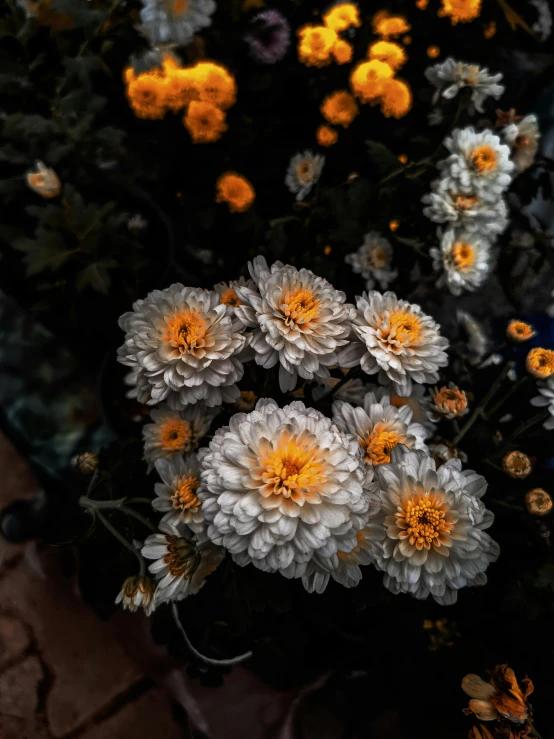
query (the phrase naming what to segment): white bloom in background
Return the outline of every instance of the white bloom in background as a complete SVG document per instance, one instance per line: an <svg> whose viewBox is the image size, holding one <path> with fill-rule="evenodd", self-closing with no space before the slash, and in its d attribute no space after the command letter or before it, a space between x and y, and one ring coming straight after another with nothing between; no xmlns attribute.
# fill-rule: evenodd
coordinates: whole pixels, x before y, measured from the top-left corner
<svg viewBox="0 0 554 739"><path fill-rule="evenodd" d="M200 497L210 539L230 552L235 562L241 566L252 563L261 570L280 573L288 578L306 577L305 587L321 592L339 564L338 552L349 553L357 546L357 533L365 526L371 507L371 496L368 489L372 471L363 462L358 444L353 436L342 432L326 416L298 401L280 409L273 400L261 399L250 414L237 414L231 418L229 425L218 430L209 446L200 450L199 457L203 470ZM328 576L314 580L313 573L316 568Z"/></svg>
<svg viewBox="0 0 554 739"><path fill-rule="evenodd" d="M550 430L554 429L554 376L545 381L537 383L537 388L540 394L531 399L531 404L540 407L548 407L550 417L544 422L543 427Z"/></svg>
<svg viewBox="0 0 554 739"><path fill-rule="evenodd" d="M435 429L435 424L431 418L427 402L426 387L413 383L411 392L409 396L399 396L393 392L391 395L391 404L398 408L407 405L411 409L413 421L425 427L428 437L434 433ZM370 389L374 390L379 386L369 386Z"/></svg>
<svg viewBox="0 0 554 739"><path fill-rule="evenodd" d="M540 40L543 41L550 37L552 30L552 14L548 0L530 0L530 4L536 8L539 14L538 18L532 26L532 30L536 33Z"/></svg>
<svg viewBox="0 0 554 739"><path fill-rule="evenodd" d="M374 387L368 383L364 383L360 378L355 378L347 381L333 396L333 400L342 400L355 405L362 405L366 394ZM331 392L341 380L333 377L331 377L321 380L318 379L318 385L312 389L312 396L316 401L321 399Z"/></svg>
<svg viewBox="0 0 554 739"><path fill-rule="evenodd" d="M153 422L145 425L142 430L144 445L144 457L148 464L148 473L152 470L156 460L160 458L170 459L175 456L194 451L198 446L201 439L205 435L218 411L204 408L202 404L196 404L186 408L182 411L176 411L164 405L151 411L150 417Z"/></svg>
<svg viewBox="0 0 554 739"><path fill-rule="evenodd" d="M383 385L393 384L393 391L400 395L410 395L413 383L436 383L438 379L438 369L447 365L448 361L445 351L448 346L448 340L440 336L439 325L417 305L400 299L392 292L382 293L371 291L357 298L357 314L354 320L353 329L359 341L350 343L339 355L339 364L344 367L360 366L368 374L378 374L378 381Z"/></svg>
<svg viewBox="0 0 554 739"><path fill-rule="evenodd" d="M492 202L486 200L474 191L464 191L460 186L445 178L432 182L432 192L423 196L422 201L426 206L423 210L424 215L434 222L439 223L449 223L466 231L479 232L491 238L502 233L508 227L507 207L505 202L501 197Z"/></svg>
<svg viewBox="0 0 554 739"><path fill-rule="evenodd" d="M141 24L139 28L151 41L153 45L162 44L187 45L198 31L211 25L211 16L216 8L215 0L143 0L143 7L140 13Z"/></svg>
<svg viewBox="0 0 554 739"><path fill-rule="evenodd" d="M528 115L518 122L511 123L503 129L502 133L504 140L511 148L511 156L517 172L520 173L527 169L533 164L538 148L540 137L537 119L535 115Z"/></svg>
<svg viewBox="0 0 554 739"><path fill-rule="evenodd" d="M177 535L179 524L186 524L194 533L203 530L203 517L200 501L197 496L200 485L200 468L196 454L189 454L184 457L174 457L170 459L158 459L155 464L156 469L162 481L155 484L155 492L157 497L151 502L154 509L164 513L162 520L167 530L171 529Z"/></svg>
<svg viewBox="0 0 554 739"><path fill-rule="evenodd" d="M264 258L259 256L248 267L260 293L245 287L236 287L236 293L244 304L235 308L236 315L247 327L255 328L250 343L257 363L267 369L280 362L279 383L283 392L294 389L298 376L307 380L330 377L328 367L336 363L336 350L347 344L355 311L354 306L346 303L346 294L334 289L330 283L306 269L300 269L277 262L269 268Z"/></svg>
<svg viewBox="0 0 554 739"><path fill-rule="evenodd" d="M166 400L171 408L178 409L202 401L209 407L235 401L240 395L235 383L242 378L244 369L237 355L244 347L247 341L241 323L226 315L226 306L220 304L217 292L187 287L177 283L162 291L154 290L145 299L134 302L133 311L124 314L119 320L119 325L126 333L125 342L118 351L118 361L132 368L126 383L133 385L129 395L148 405L154 405Z"/></svg>
<svg viewBox="0 0 554 739"><path fill-rule="evenodd" d="M132 232L139 232L145 229L148 225L148 221L139 213L135 213L134 215L130 217L127 223L128 229Z"/></svg>
<svg viewBox="0 0 554 739"><path fill-rule="evenodd" d="M227 315L234 315L235 311L235 308L242 304L235 290L236 287L248 287L249 289L256 290L256 286L252 279L246 279L242 276L237 280L217 283L214 287L214 291L219 295L219 302L227 307Z"/></svg>
<svg viewBox="0 0 554 739"><path fill-rule="evenodd" d="M384 584L393 593L409 593L419 599L426 599L430 594L441 606L456 603L458 589L467 586L484 584L486 580L485 569L498 557L499 547L484 530L492 524L493 516L480 500L488 485L484 478L471 470L461 471L461 461L452 459L441 465L437 471L435 461L424 452L407 450L399 446L392 451L391 463L376 467L376 483L382 505L364 530L364 534L373 543L372 552L376 567L385 573Z"/></svg>
<svg viewBox="0 0 554 739"><path fill-rule="evenodd" d="M333 405L333 420L339 428L355 436L361 448L366 463L374 466L390 462L390 455L393 448L400 443L410 449L428 450L425 441L427 430L421 425L412 421L413 412L408 404L398 407L392 406L389 392L382 387L373 392L367 393L362 407L354 407L348 403L338 400Z"/></svg>
<svg viewBox="0 0 554 739"><path fill-rule="evenodd" d="M123 609L135 612L141 608L143 608L147 616L150 616L155 607L154 597L156 586L153 580L147 576L136 575L129 577L125 580L119 593L116 598L115 603L122 605Z"/></svg>
<svg viewBox="0 0 554 739"><path fill-rule="evenodd" d="M450 152L450 156L438 163L438 167L443 173L443 177L462 189L474 194L486 201L496 202L511 182L514 165L510 158L510 148L501 143L501 139L489 130L477 132L471 127L466 128L454 130L451 136L445 139L444 145Z"/></svg>
<svg viewBox="0 0 554 739"><path fill-rule="evenodd" d="M437 88L434 101L436 103L440 94L447 99L453 98L465 87L471 88L471 100L476 110L482 113L485 100L489 97L497 99L502 95L505 89L503 85L498 84L502 79L502 74L490 75L488 69L458 61L449 56L444 62L436 64L426 69L425 75L431 84Z"/></svg>
<svg viewBox="0 0 554 739"><path fill-rule="evenodd" d="M386 289L391 282L397 277L398 271L391 269L393 250L389 240L376 231L371 231L364 236L364 243L356 252L349 254L345 257L345 262L351 266L354 273L359 274L366 280L366 289L373 288L376 279L382 289Z"/></svg>
<svg viewBox="0 0 554 739"><path fill-rule="evenodd" d="M308 194L319 179L325 162L325 157L307 150L293 156L288 166L285 182L290 191L296 195L296 200L302 200Z"/></svg>
<svg viewBox="0 0 554 739"><path fill-rule="evenodd" d="M441 235L440 248L431 248L430 254L433 259L433 268L445 270L436 284L440 287L445 283L452 294L458 296L465 290L474 291L483 285L490 274L493 264L492 245L484 236L478 233L465 233L459 229L449 228Z"/></svg>
<svg viewBox="0 0 554 739"><path fill-rule="evenodd" d="M224 557L224 550L207 542L205 535L195 535L185 526L180 526L178 535L172 530L161 523L160 532L147 537L140 553L147 559L154 560L148 569L157 579L157 586L154 598L154 606L170 601L178 601L197 593L205 583L205 578L216 569Z"/></svg>

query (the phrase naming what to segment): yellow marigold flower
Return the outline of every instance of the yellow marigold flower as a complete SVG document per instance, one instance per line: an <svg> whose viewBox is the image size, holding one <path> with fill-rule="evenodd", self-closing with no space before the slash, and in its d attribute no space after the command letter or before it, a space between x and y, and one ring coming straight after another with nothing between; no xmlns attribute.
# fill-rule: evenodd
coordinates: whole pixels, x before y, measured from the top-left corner
<svg viewBox="0 0 554 739"><path fill-rule="evenodd" d="M529 514L537 516L544 516L550 513L553 507L553 502L551 496L544 490L540 488L536 488L527 492L525 496L525 505Z"/></svg>
<svg viewBox="0 0 554 739"><path fill-rule="evenodd" d="M322 146L328 147L334 144L338 139L338 133L334 129L326 125L322 125L317 128L316 134L317 142Z"/></svg>
<svg viewBox="0 0 554 739"><path fill-rule="evenodd" d="M396 71L406 62L407 56L404 50L399 44L385 40L381 40L370 45L368 52L369 59L375 59L387 63L392 69Z"/></svg>
<svg viewBox="0 0 554 739"><path fill-rule="evenodd" d="M327 65L331 62L333 49L338 40L338 36L333 29L322 26L314 26L306 25L298 30L299 41L298 44L298 52L299 60L307 66L315 66L319 67Z"/></svg>
<svg viewBox="0 0 554 739"><path fill-rule="evenodd" d="M211 143L217 141L227 129L225 113L214 105L208 102L192 100L189 105L188 109L183 119L183 123L189 132L194 143Z"/></svg>
<svg viewBox="0 0 554 739"><path fill-rule="evenodd" d="M387 117L393 116L398 119L406 115L412 107L412 95L411 90L408 84L398 79L390 79L385 81L382 91L381 106L382 113Z"/></svg>
<svg viewBox="0 0 554 739"><path fill-rule="evenodd" d="M245 212L253 204L255 197L255 190L249 181L241 175L231 172L227 172L220 176L216 183L216 202L227 202L230 212Z"/></svg>
<svg viewBox="0 0 554 739"><path fill-rule="evenodd" d="M479 17L481 10L481 6L482 0L442 0L442 6L438 13L439 17L450 17L452 25L455 25L459 22L469 22Z"/></svg>
<svg viewBox="0 0 554 739"><path fill-rule="evenodd" d="M159 76L149 73L138 76L128 84L127 91L127 97L135 115L140 118L151 119L160 119L164 117L166 111L165 104L164 81Z"/></svg>
<svg viewBox="0 0 554 739"><path fill-rule="evenodd" d="M389 65L384 62L375 59L373 60L359 63L352 71L350 77L350 84L354 94L364 103L374 101L379 98L383 90L383 83L393 77L393 71Z"/></svg>
<svg viewBox="0 0 554 739"><path fill-rule="evenodd" d="M325 26L332 29L336 32L339 33L351 27L360 27L361 24L359 14L359 10L356 5L349 3L341 3L333 7L323 15L323 19Z"/></svg>
<svg viewBox="0 0 554 739"><path fill-rule="evenodd" d="M531 461L527 455L519 451L512 451L503 458L502 465L504 471L511 477L515 479L524 479L531 473L532 469Z"/></svg>
<svg viewBox="0 0 554 739"><path fill-rule="evenodd" d="M62 185L55 171L47 166L41 161L37 161L34 170L30 170L26 175L26 182L28 187L43 198L48 199L54 198L60 194L62 190Z"/></svg>
<svg viewBox="0 0 554 739"><path fill-rule="evenodd" d="M332 50L332 54L335 60L339 64L343 64L347 63L351 61L353 56L353 46L346 41L339 39L335 44Z"/></svg>
<svg viewBox="0 0 554 739"><path fill-rule="evenodd" d="M526 367L528 372L537 379L545 379L551 376L554 372L554 351L538 347L531 350L528 354L526 360Z"/></svg>
<svg viewBox="0 0 554 739"><path fill-rule="evenodd" d="M438 57L440 53L440 47L431 45L427 49L427 56L430 58L434 59Z"/></svg>
<svg viewBox="0 0 554 739"><path fill-rule="evenodd" d="M163 83L164 98L166 107L174 111L178 111L185 107L193 100L199 100L200 95L195 78L190 69L181 69L172 73L164 79Z"/></svg>
<svg viewBox="0 0 554 739"><path fill-rule="evenodd" d="M346 90L340 90L332 93L325 98L320 108L321 112L327 121L335 125L340 125L344 127L348 127L359 112L358 106L353 96Z"/></svg>
<svg viewBox="0 0 554 739"><path fill-rule="evenodd" d="M199 62L192 68L191 73L194 78L198 93L201 101L210 103L224 110L232 106L236 100L237 89L235 79L225 67L213 62Z"/></svg>
<svg viewBox="0 0 554 739"><path fill-rule="evenodd" d="M528 340L536 335L536 331L532 327L532 326L525 322L516 320L511 320L507 327L506 332L507 338L516 343L520 343Z"/></svg>
<svg viewBox="0 0 554 739"><path fill-rule="evenodd" d="M398 36L408 32L412 28L404 17L400 16L390 16L386 10L379 11L373 18L372 25L374 34L379 35L385 38Z"/></svg>

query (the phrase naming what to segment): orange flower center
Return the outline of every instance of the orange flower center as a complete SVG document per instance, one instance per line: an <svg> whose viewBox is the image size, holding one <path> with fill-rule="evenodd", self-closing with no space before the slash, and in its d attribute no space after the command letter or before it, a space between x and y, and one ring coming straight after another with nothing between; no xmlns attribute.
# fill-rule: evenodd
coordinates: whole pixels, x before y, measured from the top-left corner
<svg viewBox="0 0 554 739"><path fill-rule="evenodd" d="M230 288L220 296L220 304L223 304L227 306L236 307L242 304L236 293L234 289Z"/></svg>
<svg viewBox="0 0 554 739"><path fill-rule="evenodd" d="M454 200L454 204L458 210L466 211L469 210L479 202L479 198L477 196L473 196L457 195Z"/></svg>
<svg viewBox="0 0 554 739"><path fill-rule="evenodd" d="M166 336L165 340L177 346L181 353L189 353L199 346L203 345L207 328L207 324L204 318L195 310L190 310L185 312L176 314L167 324Z"/></svg>
<svg viewBox="0 0 554 739"><path fill-rule="evenodd" d="M173 451L184 450L187 444L190 440L192 436L192 430L189 422L181 419L171 419L164 424L161 430L160 437L160 441L163 448L168 451Z"/></svg>
<svg viewBox="0 0 554 739"><path fill-rule="evenodd" d="M200 559L193 544L186 539L169 536L166 536L167 542L168 553L164 558L164 562L168 565L169 571L174 577L182 577L190 579L198 567Z"/></svg>
<svg viewBox="0 0 554 739"><path fill-rule="evenodd" d="M403 312L392 312L389 317L389 325L388 329L382 329L381 333L383 338L403 344L408 343L412 343L420 339L421 331L420 323L417 317L412 314Z"/></svg>
<svg viewBox="0 0 554 739"><path fill-rule="evenodd" d="M408 538L410 543L419 550L423 548L430 549L431 545L438 546L442 544L442 536L450 531L451 524L445 521L446 507L438 498L433 498L420 495L408 501L395 515L397 525L402 529L404 534L403 538Z"/></svg>
<svg viewBox="0 0 554 739"><path fill-rule="evenodd" d="M313 163L307 160L303 160L303 161L299 163L296 169L297 177L301 184L306 184L311 182L313 178Z"/></svg>
<svg viewBox="0 0 554 739"><path fill-rule="evenodd" d="M457 242L453 247L452 252L452 256L455 266L461 271L465 271L473 266L475 259L475 249L469 244L462 242Z"/></svg>
<svg viewBox="0 0 554 739"><path fill-rule="evenodd" d="M271 487L273 493L282 495L286 498L292 497L296 491L300 493L307 488L312 488L325 482L326 478L322 462L318 458L313 449L307 449L299 443L296 438L285 437L280 442L277 449L270 451L262 462L265 471L262 476L263 481Z"/></svg>
<svg viewBox="0 0 554 739"><path fill-rule="evenodd" d="M191 476L179 480L178 485L172 497L173 504L173 508L185 510L190 509L196 512L200 506L200 502L195 493L199 486L200 482L197 477Z"/></svg>
<svg viewBox="0 0 554 739"><path fill-rule="evenodd" d="M370 262L372 266L378 268L382 268L386 266L387 260L387 256L384 249L381 247L374 247L370 253Z"/></svg>
<svg viewBox="0 0 554 739"><path fill-rule="evenodd" d="M311 290L304 288L299 288L291 292L286 292L280 309L285 317L285 323L287 326L294 322L296 324L308 324L316 318L319 312L319 300L314 295Z"/></svg>
<svg viewBox="0 0 554 739"><path fill-rule="evenodd" d="M450 413L458 414L464 411L467 406L467 399L466 395L463 391L455 389L443 387L434 396L434 402L438 409Z"/></svg>
<svg viewBox="0 0 554 739"><path fill-rule="evenodd" d="M493 148L487 145L483 145L475 148L472 152L470 156L473 168L480 173L490 172L496 169L497 165L497 154Z"/></svg>
<svg viewBox="0 0 554 739"><path fill-rule="evenodd" d="M367 437L360 440L360 443L365 453L365 461L371 464L376 465L390 463L390 454L392 450L397 444L407 442L406 436L390 429L385 423L378 423Z"/></svg>
<svg viewBox="0 0 554 739"><path fill-rule="evenodd" d="M189 7L189 4L187 0L170 0L170 5L171 9L174 14L181 14L186 13Z"/></svg>

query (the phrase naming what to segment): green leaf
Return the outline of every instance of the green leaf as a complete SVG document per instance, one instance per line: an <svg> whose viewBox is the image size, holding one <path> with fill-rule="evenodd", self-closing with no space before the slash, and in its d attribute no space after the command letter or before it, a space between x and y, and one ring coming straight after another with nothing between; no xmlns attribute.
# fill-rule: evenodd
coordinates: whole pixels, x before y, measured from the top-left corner
<svg viewBox="0 0 554 739"><path fill-rule="evenodd" d="M78 274L76 280L76 287L79 292L89 286L101 293L107 293L111 284L111 278L109 271L119 266L114 259L107 259L89 265Z"/></svg>
<svg viewBox="0 0 554 739"><path fill-rule="evenodd" d="M95 139L101 144L108 147L115 148L120 145L126 134L124 131L111 126L107 126L95 131Z"/></svg>
<svg viewBox="0 0 554 739"><path fill-rule="evenodd" d="M376 141L368 140L365 143L367 153L369 158L380 174L385 174L394 169L399 167L399 163L397 157L385 146L381 143Z"/></svg>
<svg viewBox="0 0 554 739"><path fill-rule="evenodd" d="M61 235L55 232L51 232L48 237L47 241L41 238L36 240L23 238L15 241L12 245L16 250L24 252L26 256L22 259L27 266L27 276L33 276L48 269L52 271L59 269L70 256L73 252L67 250L63 239Z"/></svg>

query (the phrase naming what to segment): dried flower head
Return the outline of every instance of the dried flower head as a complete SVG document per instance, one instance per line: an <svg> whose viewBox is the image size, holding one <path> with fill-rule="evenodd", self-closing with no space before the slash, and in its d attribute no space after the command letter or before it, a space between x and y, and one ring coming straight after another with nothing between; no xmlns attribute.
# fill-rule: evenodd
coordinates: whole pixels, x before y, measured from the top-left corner
<svg viewBox="0 0 554 739"><path fill-rule="evenodd" d="M212 143L220 139L223 133L227 130L226 117L224 112L211 103L193 100L189 105L186 113L183 119L183 123L185 127L189 132L194 143Z"/></svg>
<svg viewBox="0 0 554 739"><path fill-rule="evenodd" d="M445 419L449 420L462 417L469 412L467 396L466 393L451 382L448 386L444 386L439 389L435 387L430 393L431 399L431 412L432 410L431 420L437 421L441 419Z"/></svg>
<svg viewBox="0 0 554 739"><path fill-rule="evenodd" d="M98 467L99 463L99 459L97 455L91 452L85 452L78 455L74 460L75 467L82 475L92 475Z"/></svg>
<svg viewBox="0 0 554 739"><path fill-rule="evenodd" d="M298 48L298 54L299 60L307 66L315 66L319 67L327 65L332 62L332 53L335 45L339 39L336 32L332 29L325 26L315 26L307 25L296 31L299 37Z"/></svg>
<svg viewBox="0 0 554 739"><path fill-rule="evenodd" d="M536 332L531 325L525 322L517 320L511 320L507 327L506 332L506 337L515 343L520 343L528 340L535 336Z"/></svg>
<svg viewBox="0 0 554 739"><path fill-rule="evenodd" d="M382 112L387 118L392 116L398 119L406 115L412 107L412 93L409 85L405 82L398 79L386 79L383 85L380 103Z"/></svg>
<svg viewBox="0 0 554 739"><path fill-rule="evenodd" d="M395 71L405 64L407 56L402 46L394 42L383 40L372 43L368 50L368 58L378 60L386 63Z"/></svg>
<svg viewBox="0 0 554 739"><path fill-rule="evenodd" d="M526 360L526 369L535 378L544 380L551 376L554 372L554 351L547 349L537 347L529 351Z"/></svg>
<svg viewBox="0 0 554 739"><path fill-rule="evenodd" d="M279 11L273 9L263 10L252 17L250 24L250 29L244 38L249 47L251 57L256 61L263 64L273 64L281 60L285 55L290 45L290 27L288 21Z"/></svg>
<svg viewBox="0 0 554 739"><path fill-rule="evenodd" d="M551 496L544 490L539 487L527 492L525 496L525 505L527 510L531 515L538 516L546 516L552 511L553 503Z"/></svg>
<svg viewBox="0 0 554 739"><path fill-rule="evenodd" d="M502 466L505 472L511 477L515 479L524 479L531 473L532 469L531 461L527 455L519 451L513 451L504 456L502 463Z"/></svg>
<svg viewBox="0 0 554 739"><path fill-rule="evenodd" d="M239 412L247 413L251 412L254 408L259 397L252 391L241 391L239 398L234 405L235 409Z"/></svg>
<svg viewBox="0 0 554 739"><path fill-rule="evenodd" d="M482 721L491 721L497 719L505 719L516 724L523 724L530 717L530 707L527 699L534 689L533 682L526 676L519 684L513 670L505 664L496 666L490 674L489 682L486 682L476 674L468 674L463 678L461 688L471 699L465 713L469 714L473 713Z"/></svg>
<svg viewBox="0 0 554 739"><path fill-rule="evenodd" d="M36 161L34 169L28 171L25 178L28 187L43 198L50 199L58 196L62 190L62 185L56 173L53 169L48 167L41 161Z"/></svg>
<svg viewBox="0 0 554 739"><path fill-rule="evenodd" d="M322 114L329 123L336 125L340 125L346 128L351 124L354 118L358 115L359 109L354 97L346 90L339 90L332 93L325 98L320 109Z"/></svg>
<svg viewBox="0 0 554 739"><path fill-rule="evenodd" d="M373 33L386 38L398 36L408 32L411 28L405 17L399 16L392 16L385 10L381 10L373 17L372 22Z"/></svg>
<svg viewBox="0 0 554 739"><path fill-rule="evenodd" d="M239 174L231 172L227 172L220 176L216 183L216 202L227 202L230 211L235 213L248 211L255 199L255 191L252 185L246 178Z"/></svg>
<svg viewBox="0 0 554 739"><path fill-rule="evenodd" d="M360 27L361 23L359 9L354 3L340 3L330 8L323 16L323 20L325 25L330 28L339 33L353 27Z"/></svg>
<svg viewBox="0 0 554 739"><path fill-rule="evenodd" d="M391 79L394 75L392 68L386 63L375 59L370 61L360 62L352 71L350 77L350 84L354 95L364 103L371 102L379 99L383 91L384 82Z"/></svg>
<svg viewBox="0 0 554 739"><path fill-rule="evenodd" d="M145 575L130 576L125 580L115 601L116 604L121 604L123 608L135 612L140 608L143 608L147 616L151 615L155 607L154 596L156 586L153 580L149 577Z"/></svg>
<svg viewBox="0 0 554 739"><path fill-rule="evenodd" d="M439 17L449 17L453 26L460 22L462 23L469 22L480 16L482 0L442 0L442 6L438 13Z"/></svg>

